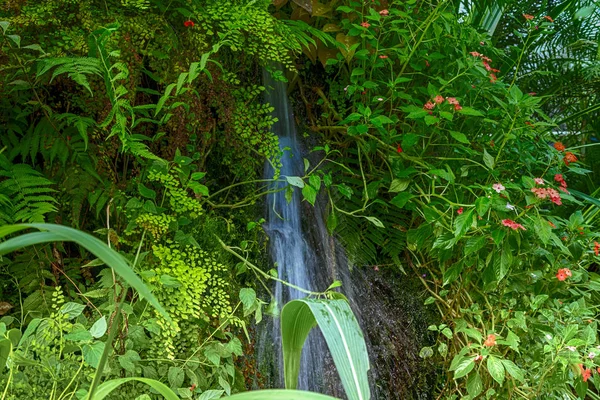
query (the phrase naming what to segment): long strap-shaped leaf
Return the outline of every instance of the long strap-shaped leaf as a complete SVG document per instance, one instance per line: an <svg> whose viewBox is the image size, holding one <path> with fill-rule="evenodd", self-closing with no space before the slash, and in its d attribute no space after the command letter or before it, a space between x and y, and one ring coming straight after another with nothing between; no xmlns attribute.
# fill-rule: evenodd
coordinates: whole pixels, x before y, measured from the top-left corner
<svg viewBox="0 0 600 400"><path fill-rule="evenodd" d="M321 394L306 391L290 390L277 389L273 390L265 390L253 391L236 394L226 398L228 400L302 400L336 400L336 398Z"/></svg>
<svg viewBox="0 0 600 400"><path fill-rule="evenodd" d="M311 329L317 324L321 330L331 353L349 400L368 400L370 396L367 374L369 367L368 353L362 332L347 302L343 300L301 299L289 302L284 307L281 314L281 321L285 384L288 389L295 389L297 386L302 348Z"/></svg>
<svg viewBox="0 0 600 400"><path fill-rule="evenodd" d="M168 386L154 379L135 377L125 378L113 379L103 383L98 387L93 400L102 400L114 390L124 383L131 381L138 381L148 385L162 395L166 400L180 400L179 396L172 391Z"/></svg>
<svg viewBox="0 0 600 400"><path fill-rule="evenodd" d="M86 233L69 227L53 224L19 224L0 227L0 238L12 233L31 228L40 229L42 232L27 233L10 239L4 242L0 243L0 256L27 246L43 243L62 241L72 241L82 246L113 269L118 274L168 320L171 318L162 307L153 295L150 290L129 266L124 258L118 253L110 248L104 243L98 239Z"/></svg>

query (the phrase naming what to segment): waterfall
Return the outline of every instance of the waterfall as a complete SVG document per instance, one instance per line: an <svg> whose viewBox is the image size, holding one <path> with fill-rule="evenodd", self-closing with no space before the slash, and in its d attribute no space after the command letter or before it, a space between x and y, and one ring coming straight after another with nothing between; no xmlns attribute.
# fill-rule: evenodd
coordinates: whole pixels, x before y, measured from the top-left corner
<svg viewBox="0 0 600 400"><path fill-rule="evenodd" d="M400 292L410 290L394 270L385 276L372 268L351 270L346 254L335 238L329 235L325 225L325 202L318 200L314 207L302 200L300 190L294 187L290 202L286 200L285 189L267 197L267 221L264 226L269 239L270 255L280 278L299 287L316 292L323 291L336 279L342 281L342 291L348 298L351 307L365 335L371 365L370 380L372 399L428 399L426 392L419 388L427 378L419 367L419 343L426 334L426 323L420 317L421 300L409 293L408 297ZM294 114L288 98L285 83L274 80L268 72L263 70L264 85L267 89L265 99L275 110L273 114L278 120L271 129L279 138L282 157L281 176L304 176L303 152L297 133ZM298 388L331 395L340 398L346 398L330 354L319 329L312 329L303 349ZM256 352L260 371L257 386L284 388L283 364L279 318L269 318L257 326ZM299 291L277 282L273 294L280 309L288 301L307 296ZM265 179L273 178L273 168L268 164L265 169ZM285 188L287 182L280 182L271 188Z"/></svg>
<svg viewBox="0 0 600 400"><path fill-rule="evenodd" d="M301 214L301 197L298 190L294 190L289 203L283 190L269 195L267 202L268 208L265 228L270 240L270 253L280 278L296 286L313 291L322 290L327 287L319 286L317 261L303 234ZM278 120L271 129L279 138L280 147L283 151L280 176L304 176L304 167L301 150L297 138L296 126L287 95L285 83L273 80L268 72L264 72L264 81L267 88L266 101L275 108L274 115ZM326 351L324 341L317 329L312 331L303 350L298 388L306 390L321 391L323 383L323 352ZM276 381L274 386L283 387L283 364L279 321L277 318L271 328L271 336L274 346L274 355L277 360L275 374ZM277 282L274 293L275 299L280 307L291 300L305 297L306 294ZM271 178L274 170L267 165L265 174ZM285 187L286 183L280 183L274 187Z"/></svg>

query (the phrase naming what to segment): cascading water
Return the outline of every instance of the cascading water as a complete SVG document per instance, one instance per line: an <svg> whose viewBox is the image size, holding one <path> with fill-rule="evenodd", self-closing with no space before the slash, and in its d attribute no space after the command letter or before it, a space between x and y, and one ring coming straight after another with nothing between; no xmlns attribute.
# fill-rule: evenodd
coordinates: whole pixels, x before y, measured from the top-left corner
<svg viewBox="0 0 600 400"><path fill-rule="evenodd" d="M298 191L294 191L289 202L286 198L285 191L283 190L270 195L267 201L268 207L268 219L265 227L270 240L270 252L280 278L294 285L307 290L315 290L319 288L317 268L314 252L307 244L302 231L301 208L301 199ZM296 126L291 108L287 99L286 86L283 82L273 80L268 72L264 72L264 85L268 87L266 101L275 108L274 116L279 120L273 125L273 132L279 136L280 147L283 151L281 171L282 176L302 176L304 165L296 135ZM321 391L323 382L322 378L324 342L318 331L314 330L309 336L303 350L298 385L299 389ZM273 350L276 360L276 386L283 386L283 364L279 321L276 319L270 331L274 346ZM298 290L277 283L275 289L275 299L279 306L283 306L286 302L307 296ZM272 177L274 171L269 166L265 169L267 176ZM281 182L279 188L287 186Z"/></svg>
<svg viewBox="0 0 600 400"><path fill-rule="evenodd" d="M280 278L296 286L315 292L324 291L335 278L343 282L342 291L346 295L364 333L371 362L370 380L372 399L428 399L427 394L416 387L427 378L418 372L418 341L424 339L415 326L420 324L417 298L406 298L398 295L398 287L403 285L393 275L385 277L371 270L351 270L343 248L328 232L325 225L324 208L319 200L314 208L302 200L299 189L294 188L290 201L286 200L285 189L268 196L267 203L267 220L265 228L270 240L270 253ZM271 129L278 137L283 151L281 177L304 175L304 163L300 144L296 134L295 118L287 94L285 83L275 80L264 70L263 76L267 102L276 109L273 114L278 120ZM303 348L298 388L345 398L335 367L320 331L313 328ZM283 366L279 320L275 318L258 325L257 357L262 374L261 387L284 387ZM281 307L290 300L305 297L304 293L277 282L274 292L276 302ZM269 165L265 169L265 178L272 178L274 170ZM272 188L284 188L288 183L282 182Z"/></svg>

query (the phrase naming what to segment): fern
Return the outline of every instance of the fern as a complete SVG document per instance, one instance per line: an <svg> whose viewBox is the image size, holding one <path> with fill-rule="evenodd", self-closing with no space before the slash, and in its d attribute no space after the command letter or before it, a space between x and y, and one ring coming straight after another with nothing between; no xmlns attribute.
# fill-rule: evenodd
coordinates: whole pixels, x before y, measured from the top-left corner
<svg viewBox="0 0 600 400"><path fill-rule="evenodd" d="M91 57L63 57L59 58L44 59L40 61L40 65L37 74L38 79L52 69L55 68L52 76L50 82L59 75L66 74L77 83L85 87L93 97L93 93L88 82L86 75L97 75L103 78L102 67L99 59Z"/></svg>
<svg viewBox="0 0 600 400"><path fill-rule="evenodd" d="M27 164L13 164L4 156L0 154L0 193L2 193L2 197L0 197L0 218L7 223L26 222L44 222L46 214L57 211L55 198L50 194L56 191L50 187L54 183Z"/></svg>

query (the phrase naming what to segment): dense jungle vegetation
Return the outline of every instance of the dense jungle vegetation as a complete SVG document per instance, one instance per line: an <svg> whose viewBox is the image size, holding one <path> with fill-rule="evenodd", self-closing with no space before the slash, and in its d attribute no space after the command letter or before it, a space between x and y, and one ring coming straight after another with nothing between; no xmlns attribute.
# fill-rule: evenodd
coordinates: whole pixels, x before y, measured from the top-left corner
<svg viewBox="0 0 600 400"><path fill-rule="evenodd" d="M343 244L354 272L365 271L412 288L429 321L412 375L428 375L416 392L426 399L600 399L600 341L598 337L600 298L600 13L595 0L320 0L1 0L0 13L0 399L237 399L332 399L326 394L296 391L300 353L308 332L316 325L325 335L348 400L368 400L375 385L367 371L377 369L338 281L289 304L278 304L271 295L274 282L284 283L271 260L264 224L266 197L276 191L299 192L306 207L323 206L329 233ZM280 170L285 152L273 131L273 106L264 100L263 71L286 83L306 152L304 176L286 176ZM272 317L281 318L286 390L267 390L256 355L256 328ZM381 398L396 399L400 392L391 391Z"/></svg>

